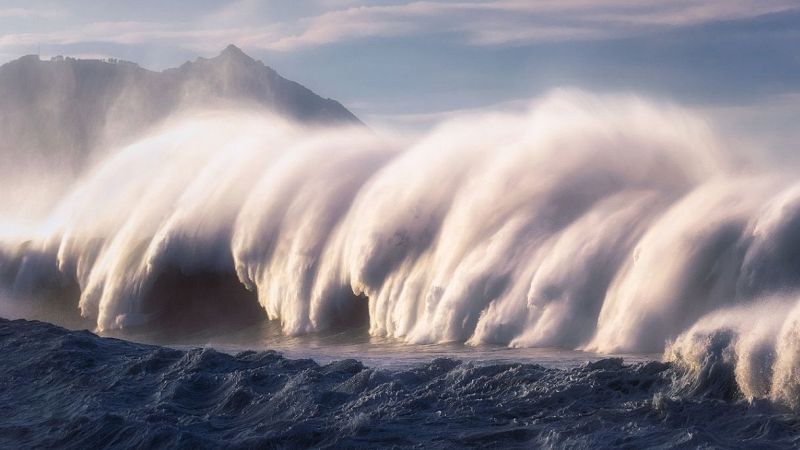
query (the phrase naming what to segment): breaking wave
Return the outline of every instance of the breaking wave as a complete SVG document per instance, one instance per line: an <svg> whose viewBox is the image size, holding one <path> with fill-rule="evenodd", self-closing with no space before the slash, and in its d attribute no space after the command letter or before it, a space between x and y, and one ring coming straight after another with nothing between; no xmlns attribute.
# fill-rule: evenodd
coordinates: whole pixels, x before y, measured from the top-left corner
<svg viewBox="0 0 800 450"><path fill-rule="evenodd" d="M534 102L526 114L482 114L451 120L411 144L360 128L310 128L255 112L214 112L183 116L104 160L80 179L34 233L7 233L3 240L0 273L12 293L33 297L44 288L67 293L99 331L159 323L251 319L262 314L279 321L285 334L297 334L367 323L370 333L417 343L459 341L471 344L496 343L519 347L554 346L608 352L665 352L668 358L701 371L712 360L733 364L738 385L747 396L797 400L800 387L800 303L792 293L800 284L800 185L790 172L744 165L724 147L702 120L677 107L628 96L598 96L560 90Z"/></svg>

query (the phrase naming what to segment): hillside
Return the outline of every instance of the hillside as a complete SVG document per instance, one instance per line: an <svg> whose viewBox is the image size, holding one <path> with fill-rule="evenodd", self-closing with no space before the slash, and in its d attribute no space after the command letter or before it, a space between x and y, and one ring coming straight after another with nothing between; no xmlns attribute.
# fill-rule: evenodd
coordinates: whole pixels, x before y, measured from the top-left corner
<svg viewBox="0 0 800 450"><path fill-rule="evenodd" d="M174 112L187 108L227 105L263 107L304 123L321 124L361 123L356 117L337 101L321 97L298 83L283 78L275 70L250 57L231 44L216 57L203 58L160 72L145 69L134 63L114 60L102 61L58 57L45 61L34 55L25 56L0 66L0 141L0 178L13 183L24 177L71 178L82 170L97 149L125 141L162 120Z"/></svg>

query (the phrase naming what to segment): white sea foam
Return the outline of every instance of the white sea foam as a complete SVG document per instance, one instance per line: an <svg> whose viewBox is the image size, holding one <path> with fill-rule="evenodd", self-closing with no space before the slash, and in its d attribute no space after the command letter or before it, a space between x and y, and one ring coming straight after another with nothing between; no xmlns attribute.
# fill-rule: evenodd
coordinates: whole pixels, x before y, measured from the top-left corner
<svg viewBox="0 0 800 450"><path fill-rule="evenodd" d="M81 178L39 229L3 233L3 272L16 291L30 290L57 267L60 275L76 281L80 289L79 310L102 331L147 323L152 313L144 300L164 271L230 274L255 293L268 318L279 320L287 335L337 327L367 301L370 333L418 343L455 341L504 344L521 347L556 346L608 352L660 352L669 340L668 357L691 366L714 352L711 336L725 332L738 383L747 396L795 399L800 357L800 303L790 293L800 285L800 185L780 171L737 167L704 121L675 106L654 103L632 96L597 96L571 91L557 91L532 103L528 113L472 115L445 123L409 146L362 128L330 129L304 127L267 114L249 112L206 112L175 118L155 132L114 153Z"/></svg>

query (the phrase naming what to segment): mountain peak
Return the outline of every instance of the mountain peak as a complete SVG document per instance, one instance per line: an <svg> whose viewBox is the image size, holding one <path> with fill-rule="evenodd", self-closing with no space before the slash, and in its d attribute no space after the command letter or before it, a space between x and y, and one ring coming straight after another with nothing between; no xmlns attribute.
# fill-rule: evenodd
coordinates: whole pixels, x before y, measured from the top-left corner
<svg viewBox="0 0 800 450"><path fill-rule="evenodd" d="M240 59L252 60L252 58L245 53L238 47L230 43L220 54L219 56L222 57Z"/></svg>

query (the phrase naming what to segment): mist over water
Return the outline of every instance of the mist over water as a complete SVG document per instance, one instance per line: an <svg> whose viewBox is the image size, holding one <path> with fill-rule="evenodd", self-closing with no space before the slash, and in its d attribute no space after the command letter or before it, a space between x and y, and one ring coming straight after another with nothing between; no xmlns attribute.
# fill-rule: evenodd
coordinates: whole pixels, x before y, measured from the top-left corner
<svg viewBox="0 0 800 450"><path fill-rule="evenodd" d="M265 316L278 322L285 335L364 326L372 336L396 338L413 344L459 342L527 347L559 347L600 352L657 352L699 373L716 364L729 365L742 392L749 397L770 397L795 405L800 384L800 297L794 294L800 280L800 186L789 171L742 164L701 119L679 108L630 96L598 96L572 91L557 91L533 102L527 113L473 115L449 121L414 142L387 137L362 127L326 128L299 125L273 115L250 111L214 111L180 115L131 145L114 152L82 175L35 227L4 224L0 246L0 275L13 296L67 310L76 308L100 332L155 324L164 327L200 326L226 320L239 324Z"/></svg>

